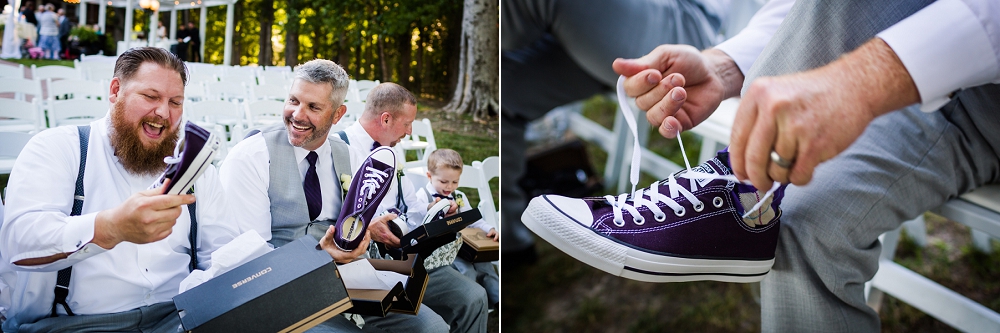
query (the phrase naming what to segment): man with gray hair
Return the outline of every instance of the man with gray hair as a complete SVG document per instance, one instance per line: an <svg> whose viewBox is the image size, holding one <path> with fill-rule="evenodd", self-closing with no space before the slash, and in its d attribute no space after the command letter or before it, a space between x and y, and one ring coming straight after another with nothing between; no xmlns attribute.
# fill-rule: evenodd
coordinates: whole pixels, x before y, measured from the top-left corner
<svg viewBox="0 0 1000 333"><path fill-rule="evenodd" d="M370 237L366 237L359 247L350 252L341 250L332 243L333 228L339 215L345 193L341 189L340 174L353 175L349 147L341 141L328 139L329 129L341 119L347 109L343 104L350 78L340 66L329 60L316 59L298 66L283 112L283 123L267 127L243 140L232 149L221 169L222 181L230 203L230 212L242 233L253 229L276 248L307 234L320 239L321 246L337 263L346 263L361 256L368 247ZM311 332L322 331L348 332L365 330L411 332L441 332L449 330L447 324L432 310L425 307L416 315L392 313L384 317L362 316L363 320L350 321L346 316L336 316L314 328ZM396 216L387 215L373 219L372 224L383 223ZM307 192L314 196L317 190L322 198L318 202L306 200Z"/></svg>

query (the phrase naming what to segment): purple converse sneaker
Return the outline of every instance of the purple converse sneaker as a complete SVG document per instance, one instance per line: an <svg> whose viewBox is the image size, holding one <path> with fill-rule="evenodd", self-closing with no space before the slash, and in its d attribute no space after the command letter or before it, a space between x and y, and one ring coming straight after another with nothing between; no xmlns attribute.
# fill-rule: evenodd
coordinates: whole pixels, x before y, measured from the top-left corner
<svg viewBox="0 0 1000 333"><path fill-rule="evenodd" d="M754 282L762 280L772 266L779 232L780 204L786 186L777 183L765 192L740 182L731 172L727 150L720 151L715 158L693 168L685 161L687 168L644 189L634 190L638 180L641 148L636 138L633 148L631 178L633 193L578 199L546 194L532 199L521 218L527 227L554 246L585 263L614 275L647 282L674 282L704 280L731 282ZM620 107L634 136L637 132L635 122L624 93L622 76L618 83L618 95Z"/></svg>
<svg viewBox="0 0 1000 333"><path fill-rule="evenodd" d="M156 188L161 187L167 178L171 179L170 184L163 190L163 194L182 194L187 192L193 185L196 179L202 174L213 159L220 147L220 141L214 134L188 121L180 134L173 156L166 157L164 161L169 165L166 170L150 188Z"/></svg>
<svg viewBox="0 0 1000 333"><path fill-rule="evenodd" d="M691 169L681 171L635 194L577 199L553 195L545 195L532 199L522 217L525 226L554 246L585 263L614 275L647 282L674 282L704 280L732 282L759 282L772 266L779 230L780 202L784 192L783 185L769 196L751 186L735 182L735 178L708 176L704 174L722 176L731 175L727 152L723 151L715 158ZM753 208L762 199L763 204Z"/></svg>
<svg viewBox="0 0 1000 333"><path fill-rule="evenodd" d="M356 249L363 239L364 234L377 209L379 204L385 196L389 188L395 172L396 159L395 154L391 148L382 146L372 151L355 174L344 200L340 215L337 221L334 236L334 242L341 250L350 251Z"/></svg>

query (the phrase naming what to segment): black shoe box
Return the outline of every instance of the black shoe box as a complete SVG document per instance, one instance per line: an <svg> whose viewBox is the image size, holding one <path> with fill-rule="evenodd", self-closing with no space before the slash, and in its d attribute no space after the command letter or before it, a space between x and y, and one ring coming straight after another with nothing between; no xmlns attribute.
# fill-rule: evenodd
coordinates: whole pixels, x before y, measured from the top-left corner
<svg viewBox="0 0 1000 333"><path fill-rule="evenodd" d="M492 238L486 236L486 233L479 229L473 228L464 228L461 232L463 243L458 252L458 256L471 262L490 262L499 260L499 242L494 241Z"/></svg>
<svg viewBox="0 0 1000 333"><path fill-rule="evenodd" d="M285 245L174 297L183 328L189 332L302 332L352 307L350 299L334 263L328 253L318 248L318 242L311 236L306 236Z"/></svg>

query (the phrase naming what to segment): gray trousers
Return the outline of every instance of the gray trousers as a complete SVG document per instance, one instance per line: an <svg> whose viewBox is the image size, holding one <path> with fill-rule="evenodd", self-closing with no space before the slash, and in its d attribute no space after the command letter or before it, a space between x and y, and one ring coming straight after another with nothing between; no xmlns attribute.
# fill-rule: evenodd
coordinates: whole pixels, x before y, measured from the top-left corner
<svg viewBox="0 0 1000 333"><path fill-rule="evenodd" d="M715 13L708 13L694 0L628 0L612 1L590 0L505 0L502 7L502 51L501 82L504 93L501 98L502 155L501 199L502 204L502 251L507 252L525 249L533 244L533 236L519 221L527 202L524 194L516 185L524 172L525 154L524 130L528 121L539 118L555 107L610 90L617 78L610 65L617 58L637 58L648 53L660 44L688 44L703 48L713 45L720 21Z"/></svg>
<svg viewBox="0 0 1000 333"><path fill-rule="evenodd" d="M488 315L488 304L486 291L473 280L469 279L450 266L443 266L428 271L429 279L423 302L425 306L434 309L451 327L450 333L487 333Z"/></svg>
<svg viewBox="0 0 1000 333"><path fill-rule="evenodd" d="M417 315L413 315L397 313L389 313L386 317L368 316L363 316L365 323L363 329L357 327L357 325L342 315L338 315L312 328L307 332L314 333L333 333L356 332L379 332L383 333L402 332L439 333L448 332L448 324L437 314L432 309L422 306Z"/></svg>
<svg viewBox="0 0 1000 333"><path fill-rule="evenodd" d="M485 289L490 306L492 307L499 303L499 278L498 273L494 265L490 262L470 262L462 258L456 258L452 265L457 271L471 280L476 282Z"/></svg>
<svg viewBox="0 0 1000 333"><path fill-rule="evenodd" d="M899 227L901 223L979 186L1000 181L1000 85L986 85L961 91L953 101L935 113L923 113L911 107L885 115L873 121L858 140L837 157L817 167L812 181L806 186L788 186L782 205L784 213L774 267L762 282L762 329L766 332L879 332L879 317L864 301L864 283L872 278L877 270L881 246L877 239L880 234ZM779 75L822 66L869 40L878 32L925 6L929 1L880 1L876 0L826 1L803 0L796 3L788 17L748 74L747 83L759 76Z"/></svg>
<svg viewBox="0 0 1000 333"><path fill-rule="evenodd" d="M23 324L18 328L18 332L131 332L154 333L183 332L179 316L173 302L165 302L117 313L94 315L63 316L46 318L30 324Z"/></svg>

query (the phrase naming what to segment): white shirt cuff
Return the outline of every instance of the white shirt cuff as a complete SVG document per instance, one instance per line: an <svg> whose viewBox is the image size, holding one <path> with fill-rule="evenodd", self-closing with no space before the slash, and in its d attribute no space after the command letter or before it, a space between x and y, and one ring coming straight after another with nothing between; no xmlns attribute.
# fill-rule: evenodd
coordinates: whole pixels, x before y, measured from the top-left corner
<svg viewBox="0 0 1000 333"><path fill-rule="evenodd" d="M997 79L1000 66L984 27L970 8L960 0L942 0L933 3L921 10L878 34L893 50L905 67L916 85L921 99L921 110L928 112L937 110L951 99L949 95L960 89L988 83Z"/></svg>

